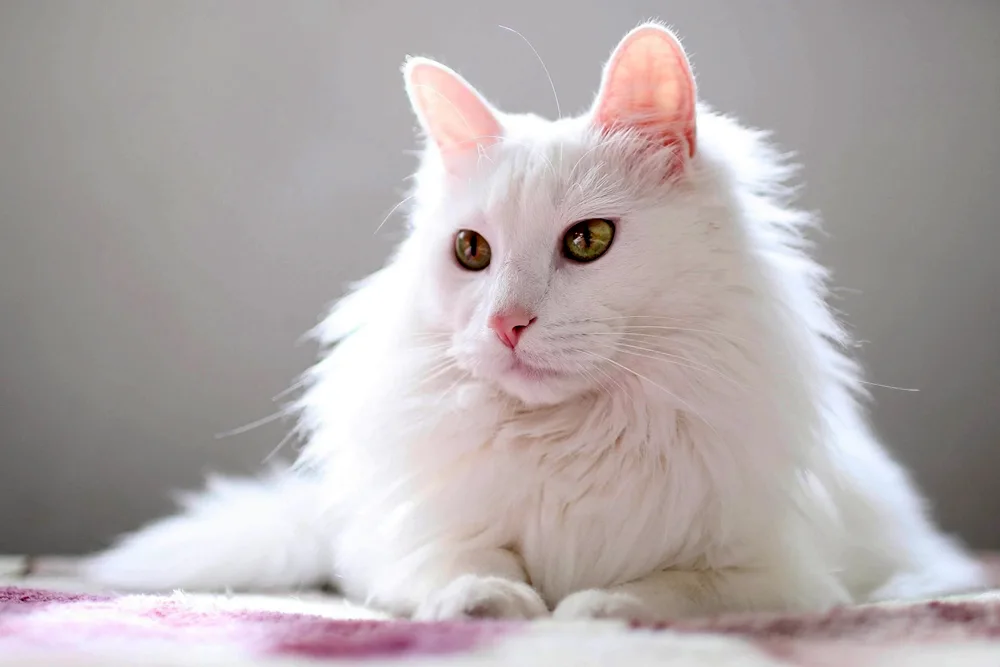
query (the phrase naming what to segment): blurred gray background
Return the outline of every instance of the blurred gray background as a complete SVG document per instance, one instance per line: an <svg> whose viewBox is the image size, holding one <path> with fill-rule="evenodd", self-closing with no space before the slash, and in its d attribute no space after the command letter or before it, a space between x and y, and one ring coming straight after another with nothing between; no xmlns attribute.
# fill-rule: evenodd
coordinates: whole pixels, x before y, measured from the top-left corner
<svg viewBox="0 0 1000 667"><path fill-rule="evenodd" d="M277 421L225 439L215 435L274 413L273 399L313 360L315 349L300 339L347 283L378 267L399 235L398 217L375 229L400 197L413 162L414 128L398 69L406 54L431 55L457 68L505 110L556 113L549 85L531 49L497 24L514 27L531 40L550 70L564 110L581 110L592 100L602 63L618 39L639 21L657 15L677 27L692 55L704 99L751 124L773 129L781 146L796 150L805 166L804 204L825 214L827 235L819 240L821 257L835 269L840 307L865 345L861 351L872 381L921 389L916 393L874 388L876 425L934 499L941 522L979 547L1000 547L1000 171L1000 2L992 0L882 2L774 0L507 0L503 2L364 0L1 0L0 22L0 552L74 552L98 547L114 534L168 510L170 489L199 485L205 471L253 472L289 427Z"/></svg>

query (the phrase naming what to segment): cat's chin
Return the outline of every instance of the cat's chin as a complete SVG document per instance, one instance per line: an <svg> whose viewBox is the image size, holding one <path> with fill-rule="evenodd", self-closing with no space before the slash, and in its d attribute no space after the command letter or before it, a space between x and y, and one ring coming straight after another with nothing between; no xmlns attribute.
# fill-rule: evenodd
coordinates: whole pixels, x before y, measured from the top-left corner
<svg viewBox="0 0 1000 667"><path fill-rule="evenodd" d="M587 388L580 376L576 374L531 366L523 363L514 363L507 369L497 374L493 379L494 383L504 392L528 405L552 405L567 401L584 392Z"/></svg>

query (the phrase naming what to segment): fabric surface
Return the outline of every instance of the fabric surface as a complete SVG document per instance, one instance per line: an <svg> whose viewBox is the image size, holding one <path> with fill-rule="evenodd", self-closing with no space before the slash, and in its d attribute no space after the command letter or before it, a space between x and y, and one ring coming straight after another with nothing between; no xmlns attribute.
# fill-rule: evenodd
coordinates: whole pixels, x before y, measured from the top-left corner
<svg viewBox="0 0 1000 667"><path fill-rule="evenodd" d="M648 626L606 621L512 623L491 621L418 623L393 620L333 596L312 593L295 595L117 595L96 590L70 576L72 563L54 560L0 559L0 666L17 665L251 665L396 664L471 665L730 665L735 667L781 665L866 667L870 665L1000 665L1000 591L914 603L859 606L810 615L737 615Z"/></svg>

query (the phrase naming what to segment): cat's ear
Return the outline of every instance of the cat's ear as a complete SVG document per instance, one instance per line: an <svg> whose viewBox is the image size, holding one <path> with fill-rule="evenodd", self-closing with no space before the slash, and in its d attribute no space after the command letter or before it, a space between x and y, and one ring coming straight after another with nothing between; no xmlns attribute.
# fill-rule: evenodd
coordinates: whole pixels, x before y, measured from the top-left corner
<svg viewBox="0 0 1000 667"><path fill-rule="evenodd" d="M688 156L693 156L696 148L696 92L695 83L687 57L678 39L666 28L654 22L637 27L627 34L617 46L605 68L599 94L593 108L593 120L604 131L626 128L641 130L665 145L674 145L683 141Z"/></svg>
<svg viewBox="0 0 1000 667"><path fill-rule="evenodd" d="M448 168L456 167L458 162L470 154L476 155L480 149L489 147L501 140L502 128L492 107L475 89L453 70L432 60L417 57L408 59L403 68L406 90L413 108L424 131L438 148Z"/></svg>

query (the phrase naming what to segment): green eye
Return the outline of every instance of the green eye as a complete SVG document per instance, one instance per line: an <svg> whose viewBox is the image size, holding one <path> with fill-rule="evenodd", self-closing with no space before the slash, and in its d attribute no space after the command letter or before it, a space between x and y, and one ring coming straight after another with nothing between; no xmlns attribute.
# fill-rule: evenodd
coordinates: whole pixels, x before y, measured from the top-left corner
<svg viewBox="0 0 1000 667"><path fill-rule="evenodd" d="M610 220L595 218L581 221L572 226L567 232L563 240L563 249L565 257L578 262L589 262L598 259L610 248L615 232L614 224Z"/></svg>
<svg viewBox="0 0 1000 667"><path fill-rule="evenodd" d="M458 232L455 238L455 255L460 265L469 271L479 271L484 269L489 265L491 258L491 249L485 238L475 231L462 229Z"/></svg>

